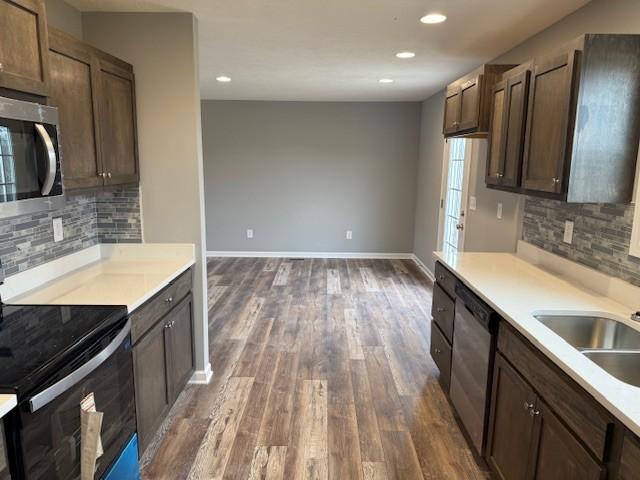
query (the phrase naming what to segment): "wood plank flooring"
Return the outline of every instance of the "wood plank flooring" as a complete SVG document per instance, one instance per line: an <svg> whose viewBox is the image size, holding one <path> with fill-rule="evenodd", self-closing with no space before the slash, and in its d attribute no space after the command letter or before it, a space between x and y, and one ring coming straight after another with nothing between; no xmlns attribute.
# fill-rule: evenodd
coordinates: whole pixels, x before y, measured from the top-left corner
<svg viewBox="0 0 640 480"><path fill-rule="evenodd" d="M438 372L429 355L429 329L432 286L411 261L391 260L219 258L208 261L210 350L214 378L208 386L187 386L142 462L143 479L329 479L344 480L485 479L489 475L477 465L454 419L452 409L437 382Z"/></svg>

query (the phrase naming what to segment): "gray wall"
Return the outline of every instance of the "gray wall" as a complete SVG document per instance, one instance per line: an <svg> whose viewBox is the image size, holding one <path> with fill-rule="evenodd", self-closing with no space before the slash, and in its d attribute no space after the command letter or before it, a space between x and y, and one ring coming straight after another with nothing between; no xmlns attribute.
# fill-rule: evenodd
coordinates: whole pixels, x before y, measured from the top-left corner
<svg viewBox="0 0 640 480"><path fill-rule="evenodd" d="M84 13L83 18L84 40L133 64L136 80L136 95L144 238L148 242L188 242L196 245L196 262L194 288L194 331L196 339L196 373L201 376L209 366L206 296L206 272L204 242L204 204L197 32L197 23L192 14L178 13Z"/></svg>
<svg viewBox="0 0 640 480"><path fill-rule="evenodd" d="M48 24L58 29L66 32L82 40L83 34L82 17L80 12L62 0L46 0L45 5L47 13L47 18Z"/></svg>
<svg viewBox="0 0 640 480"><path fill-rule="evenodd" d="M529 228L524 234L525 239L539 238L540 228L544 228L545 224L555 225L559 218L576 219L583 213L562 202L553 202L543 209L528 205L530 201L521 196L492 191L484 186L483 174L485 158L481 157L474 167L474 175L470 180L470 195L475 190L478 206L477 211L468 218L465 246L472 250L488 250L494 245L505 240L505 231L509 236L509 245L513 243L510 237L520 238L520 231ZM544 54L584 33L640 33L640 0L594 0L587 5L492 61L492 63L520 63L540 54ZM432 267L431 251L435 249L435 239L437 235L437 220L442 157L441 119L443 106L443 91L423 102L423 118L434 118L432 123L423 123L421 143L421 164L418 187L418 206L416 212L416 236L415 253L428 266ZM567 251L559 248L556 236L548 232L549 241L536 241L537 244L554 251ZM497 229L495 221L496 205L498 201L503 203L506 222L500 223ZM600 237L601 243L606 241L606 233L593 221L588 227L593 229L590 235ZM624 215L612 215L610 221L616 225L632 218L626 211ZM571 253L564 255L576 261L587 257L577 250ZM527 202L527 223L522 225L520 211ZM606 216L608 212L619 212L620 208L598 209L600 215ZM544 212L549 212L553 210L554 218L539 217ZM492 229L485 226L488 219L494 223ZM628 258L628 264L633 268L634 259ZM437 184L438 197L432 191ZM431 197L436 201L420 201ZM615 258L611 256L606 260L614 262ZM630 223L624 226L630 232ZM504 250L513 250L505 245Z"/></svg>
<svg viewBox="0 0 640 480"><path fill-rule="evenodd" d="M284 251L409 253L413 251L413 231L420 114L420 103L370 103L202 101L202 115L206 199L207 247L208 251ZM345 240L345 230L353 230L353 240ZM254 229L254 239L246 239L247 228Z"/></svg>
<svg viewBox="0 0 640 480"><path fill-rule="evenodd" d="M444 139L442 133L442 125L444 110L444 92L440 92L421 104L422 116L421 127L419 161L417 176L417 195L415 219L414 253L432 272L434 267L432 252L437 249L437 241L441 184Z"/></svg>

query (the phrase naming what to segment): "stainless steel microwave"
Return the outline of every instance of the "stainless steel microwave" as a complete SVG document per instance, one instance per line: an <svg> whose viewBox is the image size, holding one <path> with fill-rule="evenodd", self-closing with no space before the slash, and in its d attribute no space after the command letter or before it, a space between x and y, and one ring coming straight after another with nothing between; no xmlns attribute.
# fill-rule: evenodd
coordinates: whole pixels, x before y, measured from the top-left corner
<svg viewBox="0 0 640 480"><path fill-rule="evenodd" d="M61 169L61 158L58 140L58 112L56 108L33 103L0 97L0 219L34 212L61 208L65 203Z"/></svg>

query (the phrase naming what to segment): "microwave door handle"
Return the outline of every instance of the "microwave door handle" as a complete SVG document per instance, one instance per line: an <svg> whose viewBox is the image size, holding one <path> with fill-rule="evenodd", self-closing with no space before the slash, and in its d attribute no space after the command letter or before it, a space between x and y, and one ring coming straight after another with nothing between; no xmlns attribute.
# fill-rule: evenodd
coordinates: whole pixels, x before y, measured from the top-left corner
<svg viewBox="0 0 640 480"><path fill-rule="evenodd" d="M47 151L47 155L48 159L46 175L42 188L41 193L43 196L50 195L57 172L57 161L55 149L51 138L45 128L42 124L35 124L36 131L43 142Z"/></svg>
<svg viewBox="0 0 640 480"><path fill-rule="evenodd" d="M29 404L30 412L35 412L49 403L66 391L70 389L81 381L101 365L117 350L127 337L131 330L131 320L128 318L126 323L122 329L114 339L99 353L86 363L68 375L36 395L32 396L29 400Z"/></svg>

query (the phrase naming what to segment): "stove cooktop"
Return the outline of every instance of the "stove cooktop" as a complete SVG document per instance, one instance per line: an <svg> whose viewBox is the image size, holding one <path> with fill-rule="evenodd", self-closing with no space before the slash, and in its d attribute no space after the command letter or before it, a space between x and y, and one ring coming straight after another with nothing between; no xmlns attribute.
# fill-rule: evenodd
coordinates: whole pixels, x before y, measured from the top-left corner
<svg viewBox="0 0 640 480"><path fill-rule="evenodd" d="M73 358L78 356L88 344L98 339L128 316L126 306L77 306L55 305L2 305L0 320L0 393L17 393L19 402L34 388L44 382Z"/></svg>

